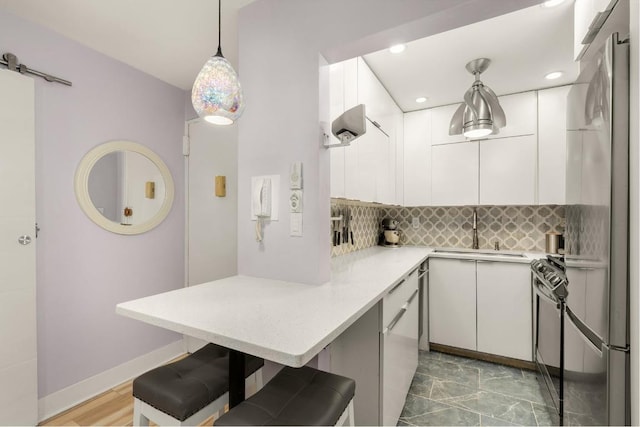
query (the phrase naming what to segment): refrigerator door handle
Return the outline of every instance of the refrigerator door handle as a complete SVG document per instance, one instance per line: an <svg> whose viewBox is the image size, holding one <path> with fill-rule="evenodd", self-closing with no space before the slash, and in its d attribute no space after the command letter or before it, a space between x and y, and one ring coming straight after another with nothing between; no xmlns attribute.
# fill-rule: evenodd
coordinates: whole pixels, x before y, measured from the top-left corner
<svg viewBox="0 0 640 427"><path fill-rule="evenodd" d="M566 307L566 313L570 321L570 323L576 330L581 338L597 353L600 358L602 358L606 345L602 339L596 334L592 331L573 313L569 307Z"/></svg>

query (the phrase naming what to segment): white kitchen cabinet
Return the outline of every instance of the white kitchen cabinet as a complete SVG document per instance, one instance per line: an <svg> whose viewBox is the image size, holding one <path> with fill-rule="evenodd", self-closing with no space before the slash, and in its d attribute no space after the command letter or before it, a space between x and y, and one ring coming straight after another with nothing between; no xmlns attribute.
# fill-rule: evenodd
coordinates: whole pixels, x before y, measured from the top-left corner
<svg viewBox="0 0 640 427"><path fill-rule="evenodd" d="M404 205L404 138L405 140L404 132L404 113L398 109L398 112L394 116L395 130L396 132L395 145L395 199L394 204L402 206Z"/></svg>
<svg viewBox="0 0 640 427"><path fill-rule="evenodd" d="M337 63L329 66L329 87L330 91L329 98L330 102L329 115L331 122L345 111L344 104L344 63ZM344 148L333 148L329 150L330 160L330 193L331 197L345 197L345 155ZM331 135L331 143L339 143L338 139Z"/></svg>
<svg viewBox="0 0 640 427"><path fill-rule="evenodd" d="M357 105L357 61L354 59L330 65L330 116L331 122L345 111ZM357 147L353 146L329 149L330 161L330 197L337 197L356 198L358 192L356 183L357 153ZM331 134L330 138L334 144L340 142Z"/></svg>
<svg viewBox="0 0 640 427"><path fill-rule="evenodd" d="M567 142L567 97L570 85L538 91L538 205L555 204L562 205L566 203L566 164Z"/></svg>
<svg viewBox="0 0 640 427"><path fill-rule="evenodd" d="M530 278L531 274L529 264L502 262L491 262L478 260L476 266L477 290L477 351L492 354L523 360L532 361L532 303Z"/></svg>
<svg viewBox="0 0 640 427"><path fill-rule="evenodd" d="M398 197L396 193L397 183L396 173L397 165L397 140L402 137L402 131L397 129L397 124L401 124L402 112L362 59L356 58L330 66L330 115L332 120L347 110L358 104L364 104L367 117L377 122L381 127L384 133L369 121L366 122L367 132L348 147L330 149L331 166L330 193L332 197L342 197L350 199L396 205Z"/></svg>
<svg viewBox="0 0 640 427"><path fill-rule="evenodd" d="M432 180L432 205L439 206L472 205L478 204L479 155L478 140L463 143L432 146L431 176Z"/></svg>
<svg viewBox="0 0 640 427"><path fill-rule="evenodd" d="M429 262L429 342L465 349L476 350L476 260L467 260L432 258Z"/></svg>
<svg viewBox="0 0 640 427"><path fill-rule="evenodd" d="M394 287L385 297L383 301L383 327L380 346L382 350L381 365L382 380L381 385L381 415L382 425L396 425L403 409L407 393L418 365L418 328L419 312L418 269L416 268L409 276Z"/></svg>
<svg viewBox="0 0 640 427"><path fill-rule="evenodd" d="M585 38L588 34L597 32L604 22L601 18L600 14L605 14L615 6L617 0L579 0L574 2L574 59L579 60L588 48L590 43ZM583 44L584 40L588 42Z"/></svg>
<svg viewBox="0 0 640 427"><path fill-rule="evenodd" d="M531 205L535 203L536 176L536 135L514 137L479 141L480 152L479 205Z"/></svg>
<svg viewBox="0 0 640 427"><path fill-rule="evenodd" d="M537 99L535 91L514 94L499 97L499 102L505 113L506 121L506 126L500 129L498 134L489 135L487 139L493 139L536 134L537 128Z"/></svg>
<svg viewBox="0 0 640 427"><path fill-rule="evenodd" d="M506 119L506 126L500 129L498 134L490 135L486 138L491 139L502 138L525 135L531 135L536 133L537 118L537 101L535 91L502 96L499 97L499 102L505 113ZM431 109L432 115L432 145L449 144L468 140L462 135L449 135L449 124L459 104L455 104Z"/></svg>
<svg viewBox="0 0 640 427"><path fill-rule="evenodd" d="M404 206L430 206L431 200L431 110L424 110L404 114L404 159L403 163L404 169Z"/></svg>
<svg viewBox="0 0 640 427"><path fill-rule="evenodd" d="M449 135L449 126L452 118L459 105L459 103L430 109L432 121L431 136L431 140L433 145L456 143L463 142L467 140L462 134L456 135Z"/></svg>

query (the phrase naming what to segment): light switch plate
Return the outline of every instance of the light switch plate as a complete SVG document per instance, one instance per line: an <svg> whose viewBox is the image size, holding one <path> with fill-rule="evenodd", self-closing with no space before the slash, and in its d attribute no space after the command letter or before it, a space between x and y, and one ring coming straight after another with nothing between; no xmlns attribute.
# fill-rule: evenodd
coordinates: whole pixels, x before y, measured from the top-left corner
<svg viewBox="0 0 640 427"><path fill-rule="evenodd" d="M294 237L302 237L303 233L303 222L302 224L303 217L303 213L290 213L290 235Z"/></svg>
<svg viewBox="0 0 640 427"><path fill-rule="evenodd" d="M290 171L290 189L302 189L302 162L295 162L291 164Z"/></svg>
<svg viewBox="0 0 640 427"><path fill-rule="evenodd" d="M290 207L290 212L295 213L301 213L303 210L302 206L303 200L303 194L302 190L291 190L290 195L289 201Z"/></svg>

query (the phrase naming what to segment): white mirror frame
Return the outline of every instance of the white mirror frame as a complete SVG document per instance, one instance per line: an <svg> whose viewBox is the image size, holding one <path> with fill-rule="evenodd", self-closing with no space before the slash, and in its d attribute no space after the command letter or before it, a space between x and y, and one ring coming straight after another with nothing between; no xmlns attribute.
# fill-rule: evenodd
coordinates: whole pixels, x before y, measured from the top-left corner
<svg viewBox="0 0 640 427"><path fill-rule="evenodd" d="M131 235L144 233L154 228L164 220L171 209L174 198L174 183L169 169L159 156L143 145L129 141L111 141L102 144L89 151L82 159L75 174L75 192L76 198L83 212L95 223L104 229L117 234ZM128 151L138 153L146 157L158 168L165 183L165 199L158 212L150 219L140 224L124 225L111 221L99 212L91 200L89 192L89 176L93 167L99 159L106 155L118 151Z"/></svg>

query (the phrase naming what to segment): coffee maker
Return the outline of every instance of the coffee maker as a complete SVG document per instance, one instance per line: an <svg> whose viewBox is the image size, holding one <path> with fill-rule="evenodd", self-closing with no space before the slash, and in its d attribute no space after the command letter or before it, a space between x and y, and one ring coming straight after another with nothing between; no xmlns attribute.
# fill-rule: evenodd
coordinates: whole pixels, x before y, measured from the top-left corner
<svg viewBox="0 0 640 427"><path fill-rule="evenodd" d="M386 247L399 247L400 236L398 228L398 221L393 219L385 218L381 224L381 230L379 238L379 244Z"/></svg>

